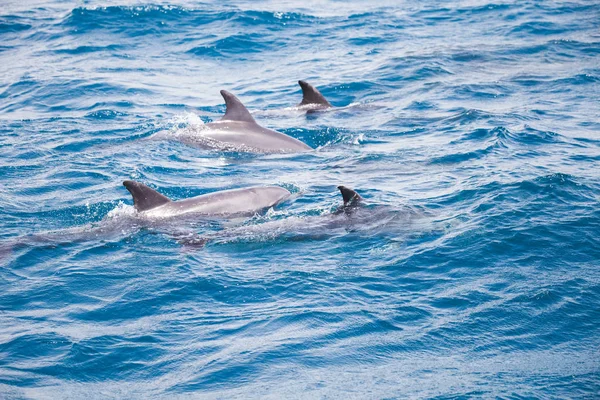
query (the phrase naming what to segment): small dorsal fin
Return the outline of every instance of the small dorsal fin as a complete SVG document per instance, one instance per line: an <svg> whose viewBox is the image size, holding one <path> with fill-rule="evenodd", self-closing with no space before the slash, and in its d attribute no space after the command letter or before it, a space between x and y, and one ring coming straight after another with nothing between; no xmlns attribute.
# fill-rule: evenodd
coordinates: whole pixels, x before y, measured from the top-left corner
<svg viewBox="0 0 600 400"><path fill-rule="evenodd" d="M226 103L226 111L224 115L220 120L242 121L247 122L256 122L252 116L248 110L241 102L238 98L231 93L225 90L221 90L220 92Z"/></svg>
<svg viewBox="0 0 600 400"><path fill-rule="evenodd" d="M344 207L349 206L355 205L364 199L355 191L351 189L344 186L338 186L338 188L342 194L344 203Z"/></svg>
<svg viewBox="0 0 600 400"><path fill-rule="evenodd" d="M301 87L303 95L303 99L299 105L316 104L321 105L327 107L333 107L318 90L313 86L306 81L300 80L298 82Z"/></svg>
<svg viewBox="0 0 600 400"><path fill-rule="evenodd" d="M155 208L171 201L170 199L145 185L139 182L126 180L122 183L132 195L135 209L140 212Z"/></svg>

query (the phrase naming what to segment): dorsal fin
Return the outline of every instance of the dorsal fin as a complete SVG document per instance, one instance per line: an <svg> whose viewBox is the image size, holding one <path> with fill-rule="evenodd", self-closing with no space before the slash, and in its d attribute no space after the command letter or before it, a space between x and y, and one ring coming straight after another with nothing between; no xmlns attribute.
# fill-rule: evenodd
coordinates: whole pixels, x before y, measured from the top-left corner
<svg viewBox="0 0 600 400"><path fill-rule="evenodd" d="M310 104L316 104L321 105L327 107L333 107L318 90L313 86L306 81L300 80L298 82L301 87L303 94L303 98L299 106Z"/></svg>
<svg viewBox="0 0 600 400"><path fill-rule="evenodd" d="M145 211L162 205L171 201L170 199L145 185L141 183L127 180L122 183L132 195L134 202L134 206L137 211Z"/></svg>
<svg viewBox="0 0 600 400"><path fill-rule="evenodd" d="M226 103L226 111L224 115L220 120L242 121L247 122L256 122L252 116L248 110L241 102L238 98L231 93L225 90L221 90L220 92Z"/></svg>
<svg viewBox="0 0 600 400"><path fill-rule="evenodd" d="M338 186L338 188L342 194L344 203L344 207L348 206L352 206L357 204L364 199L355 191L351 189L344 186Z"/></svg>

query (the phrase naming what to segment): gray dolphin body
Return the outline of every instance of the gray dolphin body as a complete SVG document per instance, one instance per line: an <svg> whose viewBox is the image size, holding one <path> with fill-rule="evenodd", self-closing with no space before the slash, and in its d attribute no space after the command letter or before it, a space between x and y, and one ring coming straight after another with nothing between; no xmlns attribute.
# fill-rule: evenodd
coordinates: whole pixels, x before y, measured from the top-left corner
<svg viewBox="0 0 600 400"><path fill-rule="evenodd" d="M156 191L141 183L133 181L124 181L123 184L132 195L135 209L144 216L153 218L167 218L190 214L195 214L209 216L236 216L251 215L274 206L288 198L291 194L285 189L276 186L254 187L221 191L177 201L173 201Z"/></svg>
<svg viewBox="0 0 600 400"><path fill-rule="evenodd" d="M302 152L312 150L308 145L283 133L260 126L254 119L250 113L237 97L225 90L220 91L226 103L226 111L223 117L218 121L205 124L202 128L189 135L182 136L181 140L188 144L204 148L231 151L258 153L285 153Z"/></svg>
<svg viewBox="0 0 600 400"><path fill-rule="evenodd" d="M291 194L285 189L276 186L254 187L221 191L177 201L173 201L154 190L138 182L126 181L122 183L132 194L136 211L133 215L129 213L110 213L101 221L71 228L28 235L0 242L0 261L12 255L13 251L20 248L31 246L55 245L93 240L118 240L125 236L133 235L142 228L146 228L153 232L162 233L176 239L189 237L195 234L190 228L198 223L205 223L213 217L234 217L251 216L276 205L288 198Z"/></svg>

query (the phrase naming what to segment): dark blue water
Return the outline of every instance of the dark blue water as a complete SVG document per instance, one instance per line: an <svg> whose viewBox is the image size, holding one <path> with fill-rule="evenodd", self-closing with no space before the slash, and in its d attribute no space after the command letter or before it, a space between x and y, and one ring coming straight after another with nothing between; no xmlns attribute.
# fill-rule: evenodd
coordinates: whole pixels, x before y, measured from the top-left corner
<svg viewBox="0 0 600 400"><path fill-rule="evenodd" d="M0 8L0 398L170 398L180 396L232 398L419 398L423 397L596 398L600 391L600 6L593 1L455 2L229 2L141 4L8 0ZM282 185L294 194L293 198L265 215L229 221L190 221L153 225L139 224L122 180L137 179L176 199L251 185ZM219 117L225 111L220 88L236 93L263 125L302 140L317 150L306 154L258 155L213 152L190 147L176 140L154 140L158 132L173 136ZM289 111L301 99L297 79L309 80L341 111L314 115ZM335 187L341 183L356 189L368 203L358 219L340 221L332 214L342 201ZM197 235L210 239L203 248L187 246L181 235Z"/></svg>

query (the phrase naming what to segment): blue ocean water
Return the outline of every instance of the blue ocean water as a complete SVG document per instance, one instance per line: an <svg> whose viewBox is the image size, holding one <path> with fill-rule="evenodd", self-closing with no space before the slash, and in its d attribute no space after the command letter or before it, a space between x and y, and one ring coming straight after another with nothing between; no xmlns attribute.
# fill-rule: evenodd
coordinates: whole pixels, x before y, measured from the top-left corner
<svg viewBox="0 0 600 400"><path fill-rule="evenodd" d="M327 398L598 398L600 390L600 6L594 1L378 1L168 2L7 0L0 10L0 398ZM280 185L294 193L293 198L265 215L227 221L183 221L144 226L135 218L131 198L120 182L135 178L175 199L250 185ZM255 155L207 151L173 140L152 140L159 131L172 134L219 118L225 110L219 89L233 91L262 124L306 142L316 151L302 154ZM311 81L340 111L309 115L289 110L301 100L298 79ZM332 215L342 200L335 186L342 184L356 189L368 203L360 219L339 221ZM203 248L187 246L177 239L190 233L210 238Z"/></svg>

